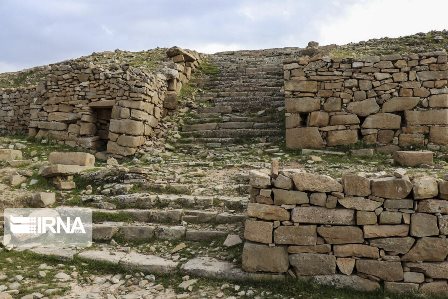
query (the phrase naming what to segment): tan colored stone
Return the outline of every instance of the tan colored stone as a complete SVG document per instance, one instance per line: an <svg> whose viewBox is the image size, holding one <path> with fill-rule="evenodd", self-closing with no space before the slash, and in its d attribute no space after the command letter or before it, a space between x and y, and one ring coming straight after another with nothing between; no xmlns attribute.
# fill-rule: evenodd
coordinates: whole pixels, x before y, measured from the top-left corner
<svg viewBox="0 0 448 299"><path fill-rule="evenodd" d="M409 261L413 262L424 261L444 261L448 254L448 239L445 239L433 237L424 237L419 239L412 249L408 253L402 257L402 261Z"/></svg>
<svg viewBox="0 0 448 299"><path fill-rule="evenodd" d="M334 245L333 247L334 255L337 257L363 257L367 258L378 259L379 257L379 252L378 248L366 245L360 244L348 244L346 245Z"/></svg>
<svg viewBox="0 0 448 299"><path fill-rule="evenodd" d="M403 133L399 135L399 146L403 147L420 146L418 147L424 146L425 142L425 136L422 134L403 134Z"/></svg>
<svg viewBox="0 0 448 299"><path fill-rule="evenodd" d="M351 196L367 196L371 194L370 183L370 179L360 176L353 174L344 174L342 178L343 185L344 191L345 194Z"/></svg>
<svg viewBox="0 0 448 299"><path fill-rule="evenodd" d="M133 147L127 147L118 145L116 142L109 141L107 145L107 151L108 153L115 154L121 156L128 156L136 154L137 148Z"/></svg>
<svg viewBox="0 0 448 299"><path fill-rule="evenodd" d="M414 188L413 186L413 191L414 199L427 199L435 197L438 195L438 184L437 180L433 177L425 176L427 177L422 177L414 178L413 182Z"/></svg>
<svg viewBox="0 0 448 299"><path fill-rule="evenodd" d="M290 220L290 213L285 209L281 207L270 205L261 204L255 203L248 203L247 210L247 214L248 216L265 220L276 220L283 221Z"/></svg>
<svg viewBox="0 0 448 299"><path fill-rule="evenodd" d="M424 164L429 164L429 165L433 164L433 152L429 151L396 151L393 156L395 162L400 165L404 166L413 167L418 166Z"/></svg>
<svg viewBox="0 0 448 299"><path fill-rule="evenodd" d="M350 102L347 107L348 111L359 116L365 117L372 114L377 113L380 109L380 108L375 99L368 99L366 100L354 102Z"/></svg>
<svg viewBox="0 0 448 299"><path fill-rule="evenodd" d="M122 135L118 137L117 141L116 141L118 145L128 147L138 147L144 144L145 142L145 138L142 136L134 136Z"/></svg>
<svg viewBox="0 0 448 299"><path fill-rule="evenodd" d="M316 245L317 240L316 227L315 225L302 225L298 226L281 226L274 230L274 243L277 244L300 245Z"/></svg>
<svg viewBox="0 0 448 299"><path fill-rule="evenodd" d="M442 199L447 199L448 201L448 181L440 181L439 184L439 198Z"/></svg>
<svg viewBox="0 0 448 299"><path fill-rule="evenodd" d="M372 195L377 196L383 198L389 198L400 199L405 198L409 195L412 190L412 184L409 180L393 178L385 178L373 179L371 182L371 187Z"/></svg>
<svg viewBox="0 0 448 299"><path fill-rule="evenodd" d="M33 207L40 208L44 208L52 205L56 202L56 198L55 193L51 192L39 192L32 195L31 204Z"/></svg>
<svg viewBox="0 0 448 299"><path fill-rule="evenodd" d="M448 285L447 281L436 281L432 282L424 283L420 286L419 291L420 293L428 295L447 295L448 293Z"/></svg>
<svg viewBox="0 0 448 299"><path fill-rule="evenodd" d="M354 269L355 265L355 259L351 258L337 258L336 262L337 264L337 266L340 272L346 275L351 275Z"/></svg>
<svg viewBox="0 0 448 299"><path fill-rule="evenodd" d="M139 121L131 120L128 119L120 120L111 119L109 129L112 132L121 134L134 135L143 135L144 133L144 126L143 122Z"/></svg>
<svg viewBox="0 0 448 299"><path fill-rule="evenodd" d="M299 276L308 276L323 275L336 274L336 258L333 256L325 254L301 253L289 255L289 261L295 272Z"/></svg>
<svg viewBox="0 0 448 299"><path fill-rule="evenodd" d="M275 187L278 188L282 189L289 190L293 188L293 184L292 179L282 174L279 174L275 180L273 182Z"/></svg>
<svg viewBox="0 0 448 299"><path fill-rule="evenodd" d="M288 253L330 253L331 251L331 245L327 244L319 244L321 245L317 245L297 246L289 246L288 249Z"/></svg>
<svg viewBox="0 0 448 299"><path fill-rule="evenodd" d="M363 234L362 230L358 227L346 226L335 226L331 227L317 227L317 233L325 239L326 243L331 244L342 244L363 243L364 241Z"/></svg>
<svg viewBox="0 0 448 299"><path fill-rule="evenodd" d="M86 166L93 167L95 162L95 156L91 154L82 152L51 152L48 157L48 161L52 164L75 165L82 166Z"/></svg>
<svg viewBox="0 0 448 299"><path fill-rule="evenodd" d="M448 214L448 201L442 200L435 200L429 199L431 200L423 200L419 202L418 201L417 210L419 212L426 213L430 213L432 214L437 213Z"/></svg>
<svg viewBox="0 0 448 299"><path fill-rule="evenodd" d="M380 248L384 249L385 251L390 252L401 254L406 254L411 248L415 242L415 239L410 237L397 238L391 237L387 237L385 238L381 238L369 240L370 245Z"/></svg>
<svg viewBox="0 0 448 299"><path fill-rule="evenodd" d="M394 112L399 111L410 110L417 106L418 102L419 104L420 98L418 97L393 97L385 102L382 106L382 112Z"/></svg>
<svg viewBox="0 0 448 299"><path fill-rule="evenodd" d="M291 113L306 113L314 111L319 111L321 107L320 100L321 99L315 98L286 98L285 101L285 106L286 112Z"/></svg>
<svg viewBox="0 0 448 299"><path fill-rule="evenodd" d="M58 164L54 164L47 166L43 167L40 171L40 175L44 177L65 176L77 174L83 171L91 168L91 166L66 165Z"/></svg>
<svg viewBox="0 0 448 299"><path fill-rule="evenodd" d="M336 274L334 275L322 275L314 276L312 280L314 283L330 286L336 288L347 288L354 289L359 291L370 292L379 290L381 288L378 282L377 282L354 275L348 275Z"/></svg>
<svg viewBox="0 0 448 299"><path fill-rule="evenodd" d="M274 204L277 205L292 205L309 203L309 199L307 193L305 192L289 190L278 189L274 188L273 190L272 188L274 195Z"/></svg>
<svg viewBox="0 0 448 299"><path fill-rule="evenodd" d="M409 229L409 225L366 225L363 227L364 231L364 237L367 238L372 238L393 237L404 237L408 235Z"/></svg>
<svg viewBox="0 0 448 299"><path fill-rule="evenodd" d="M373 211L382 205L382 202L380 202L372 200L362 197L343 197L345 198L338 199L338 201L344 208L357 210L360 211Z"/></svg>
<svg viewBox="0 0 448 299"><path fill-rule="evenodd" d="M326 192L342 192L343 190L342 185L332 178L328 176L303 172L305 173L299 173L293 174L293 180L295 185L298 190L303 191Z"/></svg>
<svg viewBox="0 0 448 299"><path fill-rule="evenodd" d="M23 159L22 154L23 153L19 150L7 149L0 149L0 161L6 161L21 160Z"/></svg>
<svg viewBox="0 0 448 299"><path fill-rule="evenodd" d="M434 108L448 108L448 94L439 94L437 95L433 95L429 97L429 107Z"/></svg>
<svg viewBox="0 0 448 299"><path fill-rule="evenodd" d="M273 236L273 223L271 222L260 221L250 220L246 220L245 224L244 237L247 240L262 243L271 244Z"/></svg>
<svg viewBox="0 0 448 299"><path fill-rule="evenodd" d="M292 221L299 223L322 224L347 225L351 225L355 224L355 210L339 209L329 209L321 207L295 207L292 212Z"/></svg>
<svg viewBox="0 0 448 299"><path fill-rule="evenodd" d="M373 212L361 211L357 211L356 214L356 224L359 225L373 225L377 223L377 215Z"/></svg>
<svg viewBox="0 0 448 299"><path fill-rule="evenodd" d="M314 148L320 148L324 147L325 143L317 127L304 127L302 128L298 128L286 129L286 144L287 148L293 149Z"/></svg>
<svg viewBox="0 0 448 299"><path fill-rule="evenodd" d="M401 224L403 216L403 213L399 212L387 211L382 211L379 218L380 219L379 223L382 224Z"/></svg>
<svg viewBox="0 0 448 299"><path fill-rule="evenodd" d="M442 109L438 110L418 111L405 111L405 119L408 126L419 125L448 125L448 109Z"/></svg>
<svg viewBox="0 0 448 299"><path fill-rule="evenodd" d="M431 143L442 145L448 145L448 127L438 127L433 126L430 128L430 132L429 139Z"/></svg>
<svg viewBox="0 0 448 299"><path fill-rule="evenodd" d="M380 261L374 260L356 260L356 270L359 272L374 276L386 281L399 281L403 280L403 269L401 263L399 262Z"/></svg>
<svg viewBox="0 0 448 299"><path fill-rule="evenodd" d="M378 114L369 115L364 121L362 125L362 128L369 129L399 129L401 125L401 116L395 114L389 113L376 113Z"/></svg>
<svg viewBox="0 0 448 299"><path fill-rule="evenodd" d="M289 266L288 253L286 247L278 246L274 247L246 242L243 249L242 258L242 267L244 271L251 272L264 272L283 273L288 271Z"/></svg>
<svg viewBox="0 0 448 299"><path fill-rule="evenodd" d="M285 91L291 91L310 92L317 92L317 81L313 81L293 80L287 80L289 81L285 81Z"/></svg>
<svg viewBox="0 0 448 299"><path fill-rule="evenodd" d="M384 286L385 291L393 293L415 293L417 292L419 288L419 284L414 283L396 282L391 282L385 281Z"/></svg>
<svg viewBox="0 0 448 299"><path fill-rule="evenodd" d="M407 267L414 271L423 272L421 273L417 273L415 274L420 274L425 273L425 275L431 278L440 279L448 279L448 262L434 263L430 263L427 262L423 263L406 263L406 267ZM421 280L420 276L419 282L423 282L425 280Z"/></svg>
<svg viewBox="0 0 448 299"><path fill-rule="evenodd" d="M448 79L448 71L420 71L416 73L420 81L436 80L447 79Z"/></svg>
<svg viewBox="0 0 448 299"><path fill-rule="evenodd" d="M329 115L327 112L319 111L314 111L312 112L311 112L308 118L308 126L311 127L324 127L328 125L329 121Z"/></svg>
<svg viewBox="0 0 448 299"><path fill-rule="evenodd" d="M421 283L425 281L425 276L423 273L415 272L404 272L404 282L419 283ZM413 264L411 263L406 263L406 267L413 269L413 267L409 264ZM420 265L419 263L418 265Z"/></svg>
<svg viewBox="0 0 448 299"><path fill-rule="evenodd" d="M357 115L355 114L343 114L341 115L335 115L331 116L330 121L330 126L337 125L355 125L360 124L360 121Z"/></svg>
<svg viewBox="0 0 448 299"><path fill-rule="evenodd" d="M250 170L249 175L250 185L255 188L264 189L265 189L271 186L271 179L269 175L269 174L260 171L254 170Z"/></svg>
<svg viewBox="0 0 448 299"><path fill-rule="evenodd" d="M356 130L337 130L333 131L329 131L327 137L327 145L330 146L348 145L357 143L358 141L358 131Z"/></svg>

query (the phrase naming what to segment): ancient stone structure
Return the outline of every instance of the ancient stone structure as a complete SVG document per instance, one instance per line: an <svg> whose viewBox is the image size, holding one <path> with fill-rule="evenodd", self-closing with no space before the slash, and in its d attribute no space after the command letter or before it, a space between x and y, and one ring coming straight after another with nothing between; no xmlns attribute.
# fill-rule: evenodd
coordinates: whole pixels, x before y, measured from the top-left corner
<svg viewBox="0 0 448 299"><path fill-rule="evenodd" d="M0 133L23 133L28 132L29 136L39 138L50 138L74 147L78 146L99 151L104 151L119 156L133 155L145 142L147 138L154 135L154 131L162 117L164 109L175 109L177 96L183 84L189 81L192 71L199 65L199 54L172 47L167 53L174 63L170 67L154 73L126 65L117 65L106 68L92 64L84 64L75 62L53 65L52 71L45 81L32 88L0 90L2 105L0 112Z"/></svg>
<svg viewBox="0 0 448 299"><path fill-rule="evenodd" d="M252 171L250 179L252 189L251 201L248 205L244 236L246 240L242 256L243 270L250 272L265 272L286 273L339 287L351 287L362 290L377 290L380 286L379 282L384 282L385 289L395 292L419 291L425 293L448 293L447 257L448 253L447 225L448 215L448 181L428 176L409 178L403 174L398 174L394 177L369 177L356 174L346 174L340 180L295 169L285 169L279 172L274 170L271 175L258 171Z"/></svg>
<svg viewBox="0 0 448 299"><path fill-rule="evenodd" d="M388 145L394 144L403 147L418 147L429 146L434 149L448 145L448 68L446 52L430 52L403 56L399 54L351 59L327 58L311 59L304 57L294 61L287 61L284 65L286 120L286 143L288 148L318 148L328 146L349 145L361 141L367 144Z"/></svg>

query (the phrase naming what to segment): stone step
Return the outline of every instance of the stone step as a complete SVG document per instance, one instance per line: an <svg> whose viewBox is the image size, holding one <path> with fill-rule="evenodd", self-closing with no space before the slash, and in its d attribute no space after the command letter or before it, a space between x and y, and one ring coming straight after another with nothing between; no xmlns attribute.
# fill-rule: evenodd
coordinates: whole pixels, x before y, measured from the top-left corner
<svg viewBox="0 0 448 299"><path fill-rule="evenodd" d="M210 138L225 138L230 137L237 138L257 137L276 136L280 137L284 135L281 129L221 129L219 130L202 130L186 132L181 132L181 135L185 137L194 137L199 138L197 137Z"/></svg>
<svg viewBox="0 0 448 299"><path fill-rule="evenodd" d="M155 255L144 254L133 251L126 252L104 246L100 249L91 249L77 250L70 248L49 248L39 247L27 250L43 259L58 260L63 262L79 260L84 262L97 264L100 263L122 267L133 272L142 272L146 274L167 274L178 273L182 275L189 275L193 277L199 277L232 281L281 281L286 279L285 274L278 274L256 273L245 272L235 264L227 261L222 261L212 257L198 256L188 260L184 263L165 258Z"/></svg>
<svg viewBox="0 0 448 299"><path fill-rule="evenodd" d="M243 211L247 205L248 199L247 197L212 196L198 195L172 194L151 194L142 192L110 196L100 195L82 195L81 199L84 203L100 207L105 203L112 204L117 208L152 209L157 208L188 209L209 208L218 207L224 209L239 211Z"/></svg>
<svg viewBox="0 0 448 299"><path fill-rule="evenodd" d="M120 209L114 210L96 209L92 209L92 221L95 223L107 221L116 221L116 219L127 222L137 222L161 224L180 224L184 223L195 224L225 224L242 223L246 217L244 213L234 213L213 211L178 209Z"/></svg>
<svg viewBox="0 0 448 299"><path fill-rule="evenodd" d="M134 242L157 240L172 240L201 241L207 241L224 238L226 236L230 233L239 233L242 229L242 225L237 226L235 225L231 228L214 229L213 227L207 228L200 226L164 225L150 225L146 223L140 223L136 222L132 223L116 222L104 222L102 223L94 223L92 227L92 239L96 242L105 242L114 239L115 241Z"/></svg>
<svg viewBox="0 0 448 299"><path fill-rule="evenodd" d="M256 123L248 121L243 121L241 122L233 122L211 123L200 123L189 125L185 125L181 128L183 132L196 132L209 130L213 130L217 131L225 129L281 129L281 123Z"/></svg>

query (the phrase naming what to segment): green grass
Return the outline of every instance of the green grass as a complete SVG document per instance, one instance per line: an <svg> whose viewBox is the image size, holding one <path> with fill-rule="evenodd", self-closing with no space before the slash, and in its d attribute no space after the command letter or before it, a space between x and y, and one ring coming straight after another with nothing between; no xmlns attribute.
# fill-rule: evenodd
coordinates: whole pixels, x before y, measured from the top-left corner
<svg viewBox="0 0 448 299"><path fill-rule="evenodd" d="M217 66L206 60L200 63L198 70L203 74L206 75L213 77L216 77L220 72L219 68Z"/></svg>

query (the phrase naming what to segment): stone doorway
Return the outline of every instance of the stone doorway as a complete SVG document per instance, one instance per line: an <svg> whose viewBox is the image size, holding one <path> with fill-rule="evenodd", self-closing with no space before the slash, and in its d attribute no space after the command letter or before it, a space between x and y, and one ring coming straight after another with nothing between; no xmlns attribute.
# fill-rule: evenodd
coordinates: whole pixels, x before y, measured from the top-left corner
<svg viewBox="0 0 448 299"><path fill-rule="evenodd" d="M102 107L100 108L93 108L93 113L95 117L96 121L96 136L99 138L96 144L96 151L104 151L107 149L107 145L109 138L109 128L112 112L112 107Z"/></svg>

